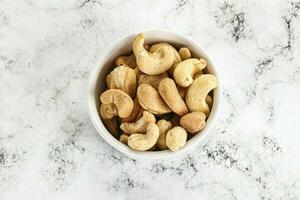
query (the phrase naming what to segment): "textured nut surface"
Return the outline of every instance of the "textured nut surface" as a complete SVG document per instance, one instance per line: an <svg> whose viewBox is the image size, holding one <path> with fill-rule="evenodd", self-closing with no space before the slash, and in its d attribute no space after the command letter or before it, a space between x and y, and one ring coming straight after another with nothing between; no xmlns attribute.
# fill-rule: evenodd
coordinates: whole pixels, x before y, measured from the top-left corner
<svg viewBox="0 0 300 200"><path fill-rule="evenodd" d="M163 119L162 119L157 122L157 125L159 129L159 135L160 133L157 143L157 147L162 150L164 150L168 149L167 145L166 144L166 133L172 128L172 124L169 122Z"/></svg>
<svg viewBox="0 0 300 200"><path fill-rule="evenodd" d="M143 111L143 116L136 121L137 122L131 123L122 123L120 126L121 130L125 133L127 134L138 133L142 133L146 132L147 127L149 123L155 123L156 121L155 116L151 113L147 111Z"/></svg>
<svg viewBox="0 0 300 200"><path fill-rule="evenodd" d="M117 115L122 118L124 118L128 117L131 113L133 109L133 102L130 96L126 93L121 90L117 89L109 89L102 93L100 97L100 100L102 104L112 104L116 107L117 111Z"/></svg>
<svg viewBox="0 0 300 200"><path fill-rule="evenodd" d="M181 57L175 48L171 45L165 42L161 42L156 44L155 44L151 47L150 52L153 52L160 48L160 47L165 46L169 47L172 51L174 55L174 62L172 66L168 71L172 76L176 66L177 66L177 64L181 62Z"/></svg>
<svg viewBox="0 0 300 200"><path fill-rule="evenodd" d="M140 104L142 108L151 112L154 114L163 114L171 112L170 108L166 105L162 98L161 98L156 90L151 85L147 84L140 84L142 85L138 86L137 92L137 96Z"/></svg>
<svg viewBox="0 0 300 200"><path fill-rule="evenodd" d="M129 116L126 118L122 118L120 119L122 123L128 122L132 122L136 121L137 117L139 118L138 116L142 109L138 101L137 97L135 97L133 101L133 109L130 115L131 116Z"/></svg>
<svg viewBox="0 0 300 200"><path fill-rule="evenodd" d="M190 59L185 60L178 64L174 72L174 78L177 84L183 87L187 87L191 85L193 81L193 77L196 72L200 71L206 67L206 62L205 60L201 58L201 59L190 58Z"/></svg>
<svg viewBox="0 0 300 200"><path fill-rule="evenodd" d="M118 111L116 106L113 104L101 104L100 107L100 114L103 119L110 119L117 115L118 115Z"/></svg>
<svg viewBox="0 0 300 200"><path fill-rule="evenodd" d="M187 138L187 133L185 129L179 126L176 126L168 131L166 137L166 142L167 146L171 151L175 151L185 146Z"/></svg>
<svg viewBox="0 0 300 200"><path fill-rule="evenodd" d="M192 133L196 133L200 131L205 127L206 123L205 121L206 117L204 113L200 112L192 112L187 114L182 117L181 116L180 122L180 126L182 126L187 132Z"/></svg>
<svg viewBox="0 0 300 200"><path fill-rule="evenodd" d="M173 64L174 62L174 55L170 47L164 46L162 46L157 49L153 52L151 53L147 51L144 47L144 36L141 32L140 34L138 34L134 40L133 45L133 51L136 58L137 65L140 70L144 73L149 75L153 75L160 74L167 71Z"/></svg>
<svg viewBox="0 0 300 200"><path fill-rule="evenodd" d="M160 80L159 88L159 92L160 96L164 99L165 102L172 111L181 116L186 114L188 113L188 109L185 103L181 97L178 91L175 83L174 80L173 80L169 78L166 78L161 81Z"/></svg>
<svg viewBox="0 0 300 200"><path fill-rule="evenodd" d="M127 144L128 138L129 136L123 133L123 134L120 135L119 141L124 144Z"/></svg>
<svg viewBox="0 0 300 200"><path fill-rule="evenodd" d="M116 138L118 138L119 134L120 134L119 127L117 119L117 117L114 117L110 119L103 119L103 122L107 130Z"/></svg>
<svg viewBox="0 0 300 200"><path fill-rule="evenodd" d="M186 47L182 47L181 49L180 47L179 53L182 60L186 60L190 58L191 58L191 54L190 50Z"/></svg>
<svg viewBox="0 0 300 200"><path fill-rule="evenodd" d="M164 72L166 73L164 73L157 75L141 75L138 82L138 85L140 85L144 83L149 84L157 90L158 90L159 84L161 80L168 77L168 73Z"/></svg>
<svg viewBox="0 0 300 200"><path fill-rule="evenodd" d="M134 97L136 92L136 74L134 70L124 65L122 65L120 66L115 68L107 75L106 80L106 81L108 88L113 89L119 89L125 92L131 96L132 97Z"/></svg>
<svg viewBox="0 0 300 200"><path fill-rule="evenodd" d="M206 75L201 75L201 76L194 80L193 84L189 87L185 98L186 102L186 104L191 112L198 111L202 112L208 115L209 111L209 107L205 101L206 97L210 91L217 87L217 81L216 77L210 74L204 74Z"/></svg>
<svg viewBox="0 0 300 200"><path fill-rule="evenodd" d="M125 66L132 68L133 70L136 66L137 68L136 60L135 56L132 54L128 56L120 56L115 59L115 66L116 66L127 65Z"/></svg>
<svg viewBox="0 0 300 200"><path fill-rule="evenodd" d="M141 151L145 151L153 147L157 142L159 135L159 131L158 126L154 123L149 123L147 127L147 131L146 134L137 133L130 135L127 142L129 147L135 150Z"/></svg>

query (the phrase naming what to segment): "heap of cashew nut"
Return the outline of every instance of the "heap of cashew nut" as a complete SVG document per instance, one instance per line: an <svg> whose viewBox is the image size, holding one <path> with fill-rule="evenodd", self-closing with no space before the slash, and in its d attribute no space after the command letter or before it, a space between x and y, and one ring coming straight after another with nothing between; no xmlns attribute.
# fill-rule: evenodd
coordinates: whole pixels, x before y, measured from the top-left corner
<svg viewBox="0 0 300 200"><path fill-rule="evenodd" d="M156 43L151 46L144 44L144 35L141 33L136 36L133 42L133 54L126 56L120 56L115 60L113 69L106 77L107 90L102 93L100 97L101 104L99 111L103 122L108 130L114 137L134 150L143 151L168 150L175 151L185 146L188 139L192 138L196 134L201 134L201 130L205 127L213 102L212 93L213 89L217 87L217 80L215 76L205 73L206 61L202 58L193 58L190 50L186 47L181 47L178 52L174 47L169 44L164 42Z"/></svg>

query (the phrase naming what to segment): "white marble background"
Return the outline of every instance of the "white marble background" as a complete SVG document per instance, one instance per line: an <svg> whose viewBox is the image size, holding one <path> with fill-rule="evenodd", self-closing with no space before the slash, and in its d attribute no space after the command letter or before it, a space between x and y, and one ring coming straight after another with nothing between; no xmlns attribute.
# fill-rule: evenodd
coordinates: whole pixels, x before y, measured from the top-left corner
<svg viewBox="0 0 300 200"><path fill-rule="evenodd" d="M300 199L300 58L300 1L284 0L219 0L174 0L160 1L156 0L136 1L82 0L0 0L0 200L19 199L42 200L53 199L131 199L175 199L279 199L290 200ZM135 161L124 156L105 143L93 127L88 117L87 104L87 86L89 75L101 53L121 36L148 29L165 29L189 36L201 44L215 62L223 80L224 98L222 112L207 143L199 146L188 155L174 160L160 161Z"/></svg>

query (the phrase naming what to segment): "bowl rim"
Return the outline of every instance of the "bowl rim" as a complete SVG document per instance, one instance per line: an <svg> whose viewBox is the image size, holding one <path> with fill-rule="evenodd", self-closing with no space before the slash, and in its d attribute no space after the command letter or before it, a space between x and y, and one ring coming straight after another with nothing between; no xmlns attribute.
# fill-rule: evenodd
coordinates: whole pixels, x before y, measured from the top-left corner
<svg viewBox="0 0 300 200"><path fill-rule="evenodd" d="M205 51L201 48L199 44L189 37L176 33L170 31L162 30L148 30L142 32L146 35L159 35L161 34L168 35L171 37L180 38L188 42L194 48L201 52L201 56L205 57L210 66L210 70L213 71L213 75L217 77L218 83L218 87L214 91L214 98L212 110L209 117L205 128L201 132L200 136L197 135L192 138L193 140L189 140L186 145L182 148L174 152L169 150L159 151L136 151L131 149L126 145L120 142L111 135L105 127L98 113L97 107L95 106L96 102L95 97L95 91L98 78L102 68L105 63L104 61L109 57L109 53L119 46L118 45L125 40L133 37L139 33L132 33L124 36L115 42L108 48L103 52L98 60L97 64L91 72L88 87L88 97L89 115L93 125L97 131L105 141L120 152L133 159L139 159L137 160L146 159L162 159L173 158L188 152L193 148L205 140L209 134L218 117L220 111L222 100L222 82L213 62L207 55ZM196 138L194 137L199 136Z"/></svg>

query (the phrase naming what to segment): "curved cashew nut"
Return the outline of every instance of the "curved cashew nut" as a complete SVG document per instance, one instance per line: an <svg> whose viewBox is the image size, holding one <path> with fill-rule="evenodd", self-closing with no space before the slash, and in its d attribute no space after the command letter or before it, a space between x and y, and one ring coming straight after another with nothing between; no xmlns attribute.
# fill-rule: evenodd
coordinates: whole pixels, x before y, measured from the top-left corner
<svg viewBox="0 0 300 200"><path fill-rule="evenodd" d="M142 109L138 101L137 97L135 97L133 101L133 109L129 117L125 118L123 118L119 119L121 120L121 123L130 122L134 122L137 117Z"/></svg>
<svg viewBox="0 0 300 200"><path fill-rule="evenodd" d="M118 111L116 106L113 104L101 104L100 107L100 114L103 119L109 119L113 118L113 117L118 115Z"/></svg>
<svg viewBox="0 0 300 200"><path fill-rule="evenodd" d="M162 80L159 85L159 93L171 110L177 114L181 116L186 114L188 113L188 109L185 103L181 97L178 91L175 83L174 80L173 80L169 78L166 78Z"/></svg>
<svg viewBox="0 0 300 200"><path fill-rule="evenodd" d="M189 87L185 98L186 102L186 104L191 112L197 111L204 112L207 116L209 112L209 108L205 100L208 93L212 90L217 87L217 81L216 77L210 74L204 74L206 75L201 75L201 76L194 80L193 84Z"/></svg>
<svg viewBox="0 0 300 200"><path fill-rule="evenodd" d="M157 145L159 149L164 150L168 149L168 148L166 144L166 133L172 128L172 124L169 122L163 119L162 119L157 122L157 125L159 129L159 135L160 133L157 143Z"/></svg>
<svg viewBox="0 0 300 200"><path fill-rule="evenodd" d="M185 129L179 126L176 126L167 132L166 139L166 144L168 148L172 151L175 151L185 146L187 139L187 133Z"/></svg>
<svg viewBox="0 0 300 200"><path fill-rule="evenodd" d="M174 78L177 84L183 87L187 87L192 84L193 80L193 77L196 72L200 71L206 67L206 62L204 59L200 58L200 59L191 58L189 59L188 59L179 63L175 69L174 74Z"/></svg>
<svg viewBox="0 0 300 200"><path fill-rule="evenodd" d="M165 42L161 42L159 43L158 43L152 46L150 50L151 53L156 51L158 49L163 46L169 47L172 51L174 55L174 62L172 66L168 71L171 75L172 77L174 72L174 71L177 65L182 61L181 58L180 54L177 51L173 46Z"/></svg>
<svg viewBox="0 0 300 200"><path fill-rule="evenodd" d="M130 135L128 138L128 142L127 142L129 147L135 150L141 151L145 151L149 149L155 145L158 139L159 135L159 131L158 126L154 123L149 123L147 127L147 131L146 134L142 134L138 133Z"/></svg>
<svg viewBox="0 0 300 200"><path fill-rule="evenodd" d="M138 86L137 92L137 96L140 104L142 108L151 112L154 114L163 114L171 112L170 108L168 107L155 89L151 85L147 84L140 84L142 85Z"/></svg>
<svg viewBox="0 0 300 200"><path fill-rule="evenodd" d="M144 111L143 114L143 116L135 122L133 123L122 123L120 126L121 130L125 132L124 133L128 134L137 133L142 133L146 132L147 127L149 123L155 123L156 121L155 116L151 113L147 111Z"/></svg>
<svg viewBox="0 0 300 200"><path fill-rule="evenodd" d="M172 51L169 47L163 46L159 48L155 51L151 53L147 51L144 47L144 35L141 33L136 36L136 37L133 43L133 51L136 58L137 65L141 71L145 73L145 74L152 75L160 74L166 71L171 67L174 62L174 56Z"/></svg>
<svg viewBox="0 0 300 200"><path fill-rule="evenodd" d="M186 47L182 47L181 49L180 47L179 53L182 60L186 60L190 58L191 58L191 54L190 50Z"/></svg>
<svg viewBox="0 0 300 200"><path fill-rule="evenodd" d="M100 106L103 107L108 107L108 106L104 104L112 104L111 106L113 109L115 105L117 112L112 113L115 115L118 115L119 117L124 118L128 117L131 113L133 109L133 102L130 96L126 93L121 90L117 89L109 89L101 94L100 99L100 100L103 105ZM101 107L100 109L100 113L103 118L105 118L104 117L101 112Z"/></svg>
<svg viewBox="0 0 300 200"><path fill-rule="evenodd" d="M204 113L200 112L192 112L183 116L180 120L180 124L187 132L192 133L196 133L200 131L204 128L206 124L205 119L206 119L206 115Z"/></svg>
<svg viewBox="0 0 300 200"><path fill-rule="evenodd" d="M149 84L157 90L158 90L159 84L162 79L163 81L163 79L168 77L168 73L164 72L166 73L164 73L157 75L141 75L138 82L138 85L140 85L144 83Z"/></svg>
<svg viewBox="0 0 300 200"><path fill-rule="evenodd" d="M119 89L125 92L131 96L132 97L134 97L136 90L136 75L135 70L123 65L115 68L114 68L106 78L106 81L108 88L113 89Z"/></svg>
<svg viewBox="0 0 300 200"><path fill-rule="evenodd" d="M132 68L133 70L136 66L137 68L136 60L135 56L132 54L128 56L120 56L115 59L115 66L118 66L116 67L123 65L127 65L125 66Z"/></svg>

